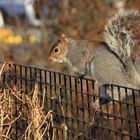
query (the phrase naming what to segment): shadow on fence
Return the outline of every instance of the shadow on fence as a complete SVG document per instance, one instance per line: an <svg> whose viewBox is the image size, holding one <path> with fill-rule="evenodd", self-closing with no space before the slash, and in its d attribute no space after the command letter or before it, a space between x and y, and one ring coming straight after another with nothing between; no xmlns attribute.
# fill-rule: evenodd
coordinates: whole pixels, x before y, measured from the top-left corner
<svg viewBox="0 0 140 140"><path fill-rule="evenodd" d="M1 114L3 108L3 112L10 118L8 121L8 118L4 120L0 130L3 135L3 137L7 137L13 139L40 139L44 140L51 139L55 140L56 139L62 140L63 139L70 139L79 140L83 139L90 140L114 140L112 139L121 140L135 140L140 139L140 91L128 88L115 85L104 85L105 90L108 91L111 98L109 103L101 105L99 108L94 108L93 104L98 100L100 96L95 93L95 84L93 80L87 79L80 79L79 83L74 76L67 75L60 73L55 72L42 69L15 64L5 63L1 63L0 80L1 96L0 100L1 104ZM9 99L7 103L3 104L3 99ZM9 109L11 111L5 112L5 107ZM4 125L8 122L11 125ZM123 100L122 97L122 93L123 95Z"/></svg>

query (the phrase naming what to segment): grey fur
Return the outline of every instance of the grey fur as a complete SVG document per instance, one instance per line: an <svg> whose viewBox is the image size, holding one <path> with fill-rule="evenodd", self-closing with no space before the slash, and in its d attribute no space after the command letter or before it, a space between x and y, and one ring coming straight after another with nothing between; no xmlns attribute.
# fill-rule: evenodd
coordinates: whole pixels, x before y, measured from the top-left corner
<svg viewBox="0 0 140 140"><path fill-rule="evenodd" d="M83 40L72 40L71 38L71 41L69 45L69 50L68 48L69 52L68 50L68 55L67 57L70 63L75 68L75 72L78 72L78 74L80 69L80 74L84 74L86 65L86 59L83 58L85 58L90 54L87 54L88 48L87 50L88 42L89 41ZM79 62L80 60L80 64ZM81 59L82 58L84 59Z"/></svg>

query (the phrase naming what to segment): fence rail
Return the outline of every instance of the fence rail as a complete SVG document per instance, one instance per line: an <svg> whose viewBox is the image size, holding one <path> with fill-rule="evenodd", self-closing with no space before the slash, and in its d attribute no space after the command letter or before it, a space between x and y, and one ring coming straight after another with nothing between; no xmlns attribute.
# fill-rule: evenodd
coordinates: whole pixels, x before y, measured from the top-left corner
<svg viewBox="0 0 140 140"><path fill-rule="evenodd" d="M96 92L95 86L95 82L92 80L84 78L77 81L76 77L43 69L15 64L4 63L0 63L1 67L0 76L0 81L1 95L7 95L10 100L8 103L8 107L12 113L10 113L10 119L15 120L14 123L10 123L12 127L5 125L4 130L8 130L10 139L24 139L31 138L29 139L42 138L43 140L52 139L72 139L79 140L83 139L90 140L114 140L112 139L121 140L135 140L140 139L140 91L133 89L115 85L104 85L105 93L111 97L109 102L104 104L99 103L97 108L96 104L101 97ZM1 98L1 105L4 109L4 105ZM13 105L10 104L11 100ZM4 123L8 121L7 119Z"/></svg>

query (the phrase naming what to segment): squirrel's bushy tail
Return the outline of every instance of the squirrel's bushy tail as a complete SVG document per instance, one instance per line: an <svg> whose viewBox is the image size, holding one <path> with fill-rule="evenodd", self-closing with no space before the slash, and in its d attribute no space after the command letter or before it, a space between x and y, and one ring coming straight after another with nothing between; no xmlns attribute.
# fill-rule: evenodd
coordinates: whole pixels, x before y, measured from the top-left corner
<svg viewBox="0 0 140 140"><path fill-rule="evenodd" d="M128 10L122 12L122 11L117 13L113 18L111 18L105 27L105 41L113 52L115 52L120 59L124 62L128 60L131 57L134 50L137 45L138 51L140 48L140 12L136 11Z"/></svg>

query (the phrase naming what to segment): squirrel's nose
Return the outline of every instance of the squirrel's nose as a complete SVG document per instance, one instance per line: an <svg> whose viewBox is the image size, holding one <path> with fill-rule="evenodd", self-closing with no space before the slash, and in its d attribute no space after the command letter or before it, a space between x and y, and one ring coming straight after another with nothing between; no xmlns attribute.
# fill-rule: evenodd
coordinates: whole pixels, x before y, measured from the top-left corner
<svg viewBox="0 0 140 140"><path fill-rule="evenodd" d="M51 57L49 57L48 60L50 63L54 62L54 59Z"/></svg>
<svg viewBox="0 0 140 140"><path fill-rule="evenodd" d="M52 62L52 58L50 56L48 59L49 62Z"/></svg>

